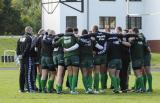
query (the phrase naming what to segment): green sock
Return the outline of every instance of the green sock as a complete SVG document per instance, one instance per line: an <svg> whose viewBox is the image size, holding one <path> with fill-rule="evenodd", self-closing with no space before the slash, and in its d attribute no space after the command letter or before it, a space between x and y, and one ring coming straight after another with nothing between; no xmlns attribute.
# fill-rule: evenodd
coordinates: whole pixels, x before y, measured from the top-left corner
<svg viewBox="0 0 160 103"><path fill-rule="evenodd" d="M72 76L68 75L68 79L70 88L71 90L72 84L72 80L73 76L71 75Z"/></svg>
<svg viewBox="0 0 160 103"><path fill-rule="evenodd" d="M87 78L88 80L87 76L83 76L82 78L83 82L83 84L85 88L86 92L88 90L87 83Z"/></svg>
<svg viewBox="0 0 160 103"><path fill-rule="evenodd" d="M94 78L94 87L98 92L99 90L99 73L95 73Z"/></svg>
<svg viewBox="0 0 160 103"><path fill-rule="evenodd" d="M37 74L36 80L37 78L39 90L41 90L42 89L41 84L41 75L39 74Z"/></svg>
<svg viewBox="0 0 160 103"><path fill-rule="evenodd" d="M134 84L133 89L136 89L137 82L137 78L136 77Z"/></svg>
<svg viewBox="0 0 160 103"><path fill-rule="evenodd" d="M140 89L140 77L138 77L136 78L135 89L138 90Z"/></svg>
<svg viewBox="0 0 160 103"><path fill-rule="evenodd" d="M144 88L146 89L147 77L147 75L143 75Z"/></svg>
<svg viewBox="0 0 160 103"><path fill-rule="evenodd" d="M145 90L143 77L142 75L140 78L140 86L142 90Z"/></svg>
<svg viewBox="0 0 160 103"><path fill-rule="evenodd" d="M92 75L89 75L88 78L87 84L88 82L88 88L92 89L92 85L93 81Z"/></svg>
<svg viewBox="0 0 160 103"><path fill-rule="evenodd" d="M105 89L105 74L101 74L101 89Z"/></svg>
<svg viewBox="0 0 160 103"><path fill-rule="evenodd" d="M117 84L117 78L113 76L112 79L112 83L114 84L112 84L114 88L115 91L118 91L118 85L117 87L118 82Z"/></svg>
<svg viewBox="0 0 160 103"><path fill-rule="evenodd" d="M105 84L104 82L105 86L104 89L107 89L107 84L108 76L109 75L105 74Z"/></svg>
<svg viewBox="0 0 160 103"><path fill-rule="evenodd" d="M42 92L46 91L45 90L47 80L41 80L41 82Z"/></svg>
<svg viewBox="0 0 160 103"><path fill-rule="evenodd" d="M152 90L152 75L150 74L147 75L148 82L149 90Z"/></svg>
<svg viewBox="0 0 160 103"><path fill-rule="evenodd" d="M56 85L56 90L59 94L62 90L62 86L58 85Z"/></svg>
<svg viewBox="0 0 160 103"><path fill-rule="evenodd" d="M77 79L78 81L77 75L73 75L72 80L72 85L71 90L74 91L75 91L75 88L77 84Z"/></svg>
<svg viewBox="0 0 160 103"><path fill-rule="evenodd" d="M54 80L49 80L48 83L48 91L50 92L52 90L54 82Z"/></svg>
<svg viewBox="0 0 160 103"><path fill-rule="evenodd" d="M120 78L119 77L115 77L117 78L117 87L119 91L120 88Z"/></svg>

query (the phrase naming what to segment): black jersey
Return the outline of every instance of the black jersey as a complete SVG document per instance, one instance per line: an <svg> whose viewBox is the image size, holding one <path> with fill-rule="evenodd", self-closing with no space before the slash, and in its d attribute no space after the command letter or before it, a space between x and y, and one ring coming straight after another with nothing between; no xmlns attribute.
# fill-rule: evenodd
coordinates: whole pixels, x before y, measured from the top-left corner
<svg viewBox="0 0 160 103"><path fill-rule="evenodd" d="M20 38L17 42L17 50L16 48L17 55L22 55L22 58L25 58L31 56L31 54L32 54L30 50L31 48L32 39L30 35L31 34L24 34L24 36L20 37Z"/></svg>
<svg viewBox="0 0 160 103"><path fill-rule="evenodd" d="M47 35L45 38L44 36L41 42L41 56L50 56L51 58L53 51L52 43L53 37L54 36Z"/></svg>
<svg viewBox="0 0 160 103"><path fill-rule="evenodd" d="M84 36L80 36L79 41L80 49L79 49L81 57L82 56L93 56L93 50L95 43L95 41L91 39L91 35L82 35Z"/></svg>
<svg viewBox="0 0 160 103"><path fill-rule="evenodd" d="M122 51L121 41L122 43L121 39L118 34L111 34L111 35L108 39L108 58L109 60L116 59L121 59L122 52L121 49Z"/></svg>
<svg viewBox="0 0 160 103"><path fill-rule="evenodd" d="M131 46L131 50L130 48L131 52L131 59L133 60L142 59L144 55L144 44L145 44L143 36L139 34L136 35L138 36L134 38L136 39L132 41Z"/></svg>
<svg viewBox="0 0 160 103"><path fill-rule="evenodd" d="M59 54L60 53L61 54L65 52L63 52L63 48L60 44L59 46L54 47L53 52L53 54ZM54 37L53 41L56 42L62 37L65 35L63 34L58 34Z"/></svg>
<svg viewBox="0 0 160 103"><path fill-rule="evenodd" d="M150 54L151 52L150 46L149 45L144 35L143 34L139 34L142 35L144 46L144 55Z"/></svg>
<svg viewBox="0 0 160 103"><path fill-rule="evenodd" d="M99 55L106 54L107 48L107 33L101 32L97 31L99 32L94 33L95 39L97 43L103 47L103 50L101 50L97 48L95 48L96 55Z"/></svg>
<svg viewBox="0 0 160 103"><path fill-rule="evenodd" d="M130 47L126 46L122 44L121 45L121 52L122 56L121 57L125 59L130 59ZM129 42L128 37L123 36L123 38L121 38L121 41Z"/></svg>

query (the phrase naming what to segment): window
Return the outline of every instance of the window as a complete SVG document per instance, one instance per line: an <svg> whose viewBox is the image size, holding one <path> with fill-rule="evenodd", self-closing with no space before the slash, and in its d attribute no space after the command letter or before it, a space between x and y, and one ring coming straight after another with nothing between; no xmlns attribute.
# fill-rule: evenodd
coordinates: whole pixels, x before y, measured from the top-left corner
<svg viewBox="0 0 160 103"><path fill-rule="evenodd" d="M141 0L128 0L130 1L143 1ZM127 0L126 0L126 1L127 1Z"/></svg>
<svg viewBox="0 0 160 103"><path fill-rule="evenodd" d="M116 17L106 17L103 16L99 17L99 27L100 29L104 29L106 24L107 25L109 25L107 26L111 29L115 29L116 25Z"/></svg>
<svg viewBox="0 0 160 103"><path fill-rule="evenodd" d="M81 2L83 0L61 0L59 1L66 2Z"/></svg>
<svg viewBox="0 0 160 103"><path fill-rule="evenodd" d="M142 1L140 0L129 0L132 1Z"/></svg>
<svg viewBox="0 0 160 103"><path fill-rule="evenodd" d="M141 29L142 29L142 17L128 17L128 22L127 20L128 24L128 28L130 29L135 27Z"/></svg>
<svg viewBox="0 0 160 103"><path fill-rule="evenodd" d="M70 2L76 1L78 0L67 0L65 1Z"/></svg>
<svg viewBox="0 0 160 103"><path fill-rule="evenodd" d="M77 16L66 16L66 29L68 27L77 28Z"/></svg>
<svg viewBox="0 0 160 103"><path fill-rule="evenodd" d="M115 0L98 0L101 1L117 1Z"/></svg>

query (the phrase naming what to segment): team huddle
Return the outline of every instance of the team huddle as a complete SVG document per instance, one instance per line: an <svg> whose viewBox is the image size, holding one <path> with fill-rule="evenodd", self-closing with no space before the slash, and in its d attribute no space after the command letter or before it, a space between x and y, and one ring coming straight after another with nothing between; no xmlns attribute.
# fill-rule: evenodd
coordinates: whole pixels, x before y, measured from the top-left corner
<svg viewBox="0 0 160 103"><path fill-rule="evenodd" d="M132 89L135 93L152 92L152 75L150 69L151 56L151 52L146 40L143 34L136 28L129 30L124 30L123 32L121 27L117 27L114 33L109 32L109 29L106 28L104 32L100 32L97 25L93 26L91 31L83 30L81 35L78 35L78 28L67 28L65 32L66 33L56 34L54 30L46 30L40 29L36 36L33 35L32 27L28 26L25 29L25 33L17 42L17 56L20 62L20 66L19 87L20 92L34 92L51 93L55 93L59 94L64 93L63 90L64 76L67 75L66 87L68 87L71 94L78 94L77 88L78 86L79 73L79 69L81 71L82 77L85 93L90 94L97 94L106 92L108 78L110 77L111 81L111 85L110 89L112 89L114 93L125 93L129 91L129 75L130 67L133 69L135 77L135 84Z"/></svg>

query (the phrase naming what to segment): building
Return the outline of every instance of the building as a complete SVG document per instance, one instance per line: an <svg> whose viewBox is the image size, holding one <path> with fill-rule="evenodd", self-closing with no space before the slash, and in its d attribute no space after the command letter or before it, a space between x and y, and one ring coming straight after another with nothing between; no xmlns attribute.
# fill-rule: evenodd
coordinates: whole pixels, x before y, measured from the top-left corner
<svg viewBox="0 0 160 103"><path fill-rule="evenodd" d="M145 35L149 41L150 44L152 48L153 52L160 52L160 33L159 29L160 21L160 0L129 0L129 2L126 1L128 0L42 0L42 27L45 29L53 29L58 33L64 32L66 27L77 27L81 31L82 29L86 29L90 30L90 28L94 25L99 25L100 30L104 31L103 30L105 25L108 25L113 31L116 26L122 26L123 29L127 28L138 27Z"/></svg>

